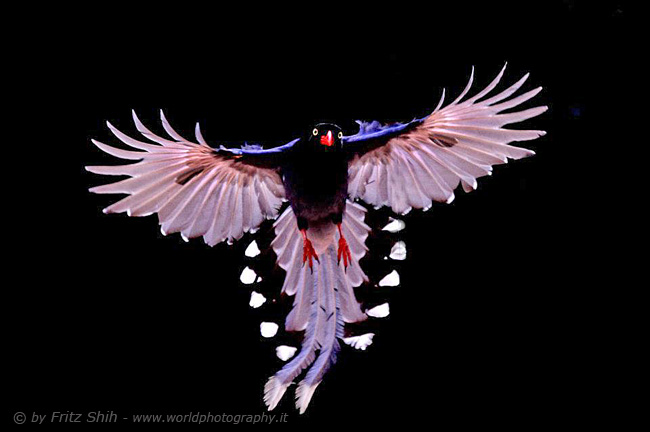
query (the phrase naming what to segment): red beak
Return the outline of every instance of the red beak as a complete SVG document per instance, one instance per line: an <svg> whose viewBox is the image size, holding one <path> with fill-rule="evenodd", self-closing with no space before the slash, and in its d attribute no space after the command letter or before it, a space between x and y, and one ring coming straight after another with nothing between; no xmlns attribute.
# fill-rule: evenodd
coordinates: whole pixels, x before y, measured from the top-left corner
<svg viewBox="0 0 650 432"><path fill-rule="evenodd" d="M328 131L326 135L322 135L320 138L320 142L322 145L331 146L332 146L334 142L332 134L332 131Z"/></svg>

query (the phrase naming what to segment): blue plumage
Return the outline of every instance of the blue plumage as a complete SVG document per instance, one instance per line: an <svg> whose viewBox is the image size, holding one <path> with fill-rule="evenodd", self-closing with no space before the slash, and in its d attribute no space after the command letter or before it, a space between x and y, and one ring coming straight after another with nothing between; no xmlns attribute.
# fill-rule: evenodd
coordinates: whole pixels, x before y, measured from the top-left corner
<svg viewBox="0 0 650 432"><path fill-rule="evenodd" d="M427 117L419 118L406 123L397 123L382 125L379 121L365 122L357 119L356 122L360 127L359 131L357 134L349 136L344 136L342 139L343 144L355 143L382 138L387 139L391 136L402 132L409 128L414 127L422 123Z"/></svg>
<svg viewBox="0 0 650 432"><path fill-rule="evenodd" d="M250 144L246 143L239 148L227 148L222 145L217 150L231 153L235 155L264 155L279 154L285 152L293 147L301 139L299 138L293 140L286 144L268 149L264 149L261 145L257 144Z"/></svg>

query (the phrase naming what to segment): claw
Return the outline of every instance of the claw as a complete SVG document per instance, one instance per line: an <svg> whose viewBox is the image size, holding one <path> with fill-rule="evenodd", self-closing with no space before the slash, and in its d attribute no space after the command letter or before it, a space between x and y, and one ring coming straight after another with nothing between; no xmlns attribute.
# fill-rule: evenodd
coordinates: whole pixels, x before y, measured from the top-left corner
<svg viewBox="0 0 650 432"><path fill-rule="evenodd" d="M313 273L313 258L320 264L319 258L311 242L307 237L306 230L301 230L303 237L303 267L308 260L309 266L312 273Z"/></svg>
<svg viewBox="0 0 650 432"><path fill-rule="evenodd" d="M352 260L351 253L348 245L346 240L343 235L341 227L341 224L337 224L340 236L339 241L337 254L337 258L339 265L342 256L345 270L347 270L348 265L351 264Z"/></svg>

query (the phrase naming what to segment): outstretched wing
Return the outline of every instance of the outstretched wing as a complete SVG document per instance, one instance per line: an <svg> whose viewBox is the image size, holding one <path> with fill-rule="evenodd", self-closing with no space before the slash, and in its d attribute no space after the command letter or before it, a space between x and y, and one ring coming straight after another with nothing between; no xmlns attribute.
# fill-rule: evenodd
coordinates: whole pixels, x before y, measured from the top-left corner
<svg viewBox="0 0 650 432"><path fill-rule="evenodd" d="M505 64L497 77L482 91L462 102L473 82L474 70L465 89L452 103L441 109L444 98L444 91L438 106L429 116L403 124L381 125L377 122L367 123L359 122L361 127L358 134L343 138L344 148L352 154L349 169L349 194L352 199L359 198L376 207L389 206L397 213L403 214L414 208L430 208L432 201L451 202L454 198L454 190L460 182L466 193L477 188L476 178L491 174L493 165L506 163L508 158L518 159L535 154L530 150L508 145L509 142L531 140L545 135L545 131L505 129L501 126L522 121L536 116L546 111L547 106L540 106L516 112L500 113L505 110L516 107L533 97L541 91L540 87L506 101L512 95L523 85L530 74L524 75L519 81L497 95L481 100L497 86L505 70Z"/></svg>
<svg viewBox="0 0 650 432"><path fill-rule="evenodd" d="M197 143L191 142L179 135L169 124L161 110L161 122L170 139L158 136L145 127L133 111L133 119L137 130L154 144L136 140L122 133L109 123L108 127L118 139L129 146L142 151L123 150L92 140L95 145L107 153L122 159L140 161L133 164L113 166L87 166L87 170L96 174L126 176L131 178L89 189L95 193L122 194L130 195L104 209L104 213L116 213L125 212L130 216L144 216L157 212L163 235L179 231L185 240L202 236L207 244L211 246L225 240L231 241L240 238L244 232L255 230L266 219L277 218L279 208L285 199L284 187L277 171L278 155L292 146L297 140L277 148L266 150L253 146L240 149L210 148L203 138L197 123L195 131Z"/></svg>

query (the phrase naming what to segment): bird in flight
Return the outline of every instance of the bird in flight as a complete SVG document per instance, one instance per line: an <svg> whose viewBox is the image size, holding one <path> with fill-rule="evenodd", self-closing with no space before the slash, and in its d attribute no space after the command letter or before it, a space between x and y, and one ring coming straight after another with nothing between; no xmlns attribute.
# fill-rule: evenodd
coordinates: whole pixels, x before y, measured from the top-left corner
<svg viewBox="0 0 650 432"><path fill-rule="evenodd" d="M363 321L369 316L356 299L354 288L369 280L358 263L368 250L365 244L370 228L364 221L367 209L354 201L360 200L374 208L389 207L397 214L404 214L413 209L429 209L433 201L450 203L459 184L466 193L477 188L477 178L491 174L493 166L533 155L533 151L508 144L512 142L533 140L544 135L545 131L508 129L502 127L534 117L546 111L546 105L503 113L529 100L541 91L541 86L512 98L528 78L528 74L497 94L491 95L505 73L505 66L486 88L465 99L473 83L474 69L464 90L450 103L444 106L445 92L430 115L409 122L386 124L358 121L359 131L349 136L336 124L320 123L305 131L304 135L283 145L266 149L256 145L247 145L240 148L210 147L204 139L197 123L195 130L196 143L175 132L161 111L162 125L169 137L161 137L144 126L133 111L134 126L148 142L132 139L107 122L109 130L122 142L135 150L126 150L91 140L98 148L115 157L139 162L123 165L86 167L91 173L131 177L120 181L91 188L93 193L129 195L104 209L104 213L126 213L130 216L143 216L157 213L163 234L179 232L185 240L200 237L210 246L239 239L246 232L254 232L265 219L275 219L272 246L279 266L286 272L282 292L294 297L293 308L285 320L285 331L304 332L300 352L266 382L263 398L269 410L275 408L290 384L308 368L296 390L296 407L303 414L324 375L336 360L345 324ZM280 210L286 200L289 204L281 215Z"/></svg>

